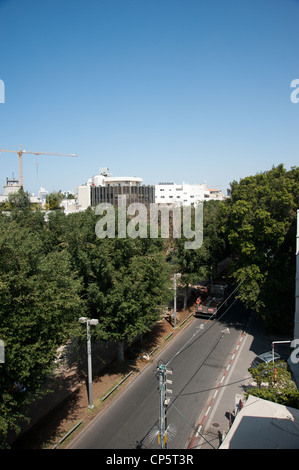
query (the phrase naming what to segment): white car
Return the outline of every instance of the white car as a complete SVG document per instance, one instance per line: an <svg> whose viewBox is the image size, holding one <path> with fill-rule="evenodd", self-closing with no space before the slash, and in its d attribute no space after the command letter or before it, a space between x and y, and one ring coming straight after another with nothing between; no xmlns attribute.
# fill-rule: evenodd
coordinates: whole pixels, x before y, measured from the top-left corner
<svg viewBox="0 0 299 470"><path fill-rule="evenodd" d="M256 367L260 365L261 364L266 364L273 361L273 355L272 351L268 351L256 357L252 362L250 367ZM274 361L277 361L281 360L281 356L277 353L274 352Z"/></svg>

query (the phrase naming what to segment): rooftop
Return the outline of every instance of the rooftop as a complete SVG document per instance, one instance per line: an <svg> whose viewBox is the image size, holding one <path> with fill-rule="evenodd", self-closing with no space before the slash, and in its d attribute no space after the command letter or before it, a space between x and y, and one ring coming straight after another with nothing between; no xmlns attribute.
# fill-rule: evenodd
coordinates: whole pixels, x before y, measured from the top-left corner
<svg viewBox="0 0 299 470"><path fill-rule="evenodd" d="M299 410L256 397L250 395L241 410L236 416L234 421L231 427L219 449L299 449Z"/></svg>

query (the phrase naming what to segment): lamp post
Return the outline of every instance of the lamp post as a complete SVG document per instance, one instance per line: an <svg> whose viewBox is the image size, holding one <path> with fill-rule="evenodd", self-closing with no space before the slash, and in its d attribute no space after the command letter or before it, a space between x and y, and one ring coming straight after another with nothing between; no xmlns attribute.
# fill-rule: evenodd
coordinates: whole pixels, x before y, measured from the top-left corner
<svg viewBox="0 0 299 470"><path fill-rule="evenodd" d="M174 273L174 328L176 328L176 317L177 309L176 300L177 296L176 289L177 289L176 284L176 279L177 277L181 277L181 274L179 273Z"/></svg>
<svg viewBox="0 0 299 470"><path fill-rule="evenodd" d="M91 325L97 325L99 320L95 319L89 319L86 317L80 317L79 320L80 323L86 323L87 331L87 348L88 370L88 385L89 409L92 409L94 406L92 402L92 368L91 347L90 326Z"/></svg>

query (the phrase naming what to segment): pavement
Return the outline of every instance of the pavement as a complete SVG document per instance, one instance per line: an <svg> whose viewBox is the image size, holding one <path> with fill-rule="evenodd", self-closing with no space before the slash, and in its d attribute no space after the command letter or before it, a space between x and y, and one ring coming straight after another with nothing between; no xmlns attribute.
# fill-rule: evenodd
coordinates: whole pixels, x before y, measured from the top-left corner
<svg viewBox="0 0 299 470"><path fill-rule="evenodd" d="M42 434L39 428L45 428L45 433L47 433L48 422L54 414L60 415L60 408L73 397L77 397L79 389L82 387L86 388L86 348L84 344L79 350L70 343L66 347L62 348L60 361L57 362L57 369L45 384L44 388L50 392L36 399L26 411L29 421L22 421L21 426L21 432L17 435L13 432L9 433L8 440L13 449L24 448L29 448L31 439L29 435ZM109 366L116 357L117 353L116 345L112 344L107 345L100 342L92 345L93 354L94 358L92 368L94 376Z"/></svg>

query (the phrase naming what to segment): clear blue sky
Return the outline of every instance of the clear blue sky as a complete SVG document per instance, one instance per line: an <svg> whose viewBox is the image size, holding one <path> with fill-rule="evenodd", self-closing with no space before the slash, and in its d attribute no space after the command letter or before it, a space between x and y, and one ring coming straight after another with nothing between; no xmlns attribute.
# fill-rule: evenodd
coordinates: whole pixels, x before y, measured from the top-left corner
<svg viewBox="0 0 299 470"><path fill-rule="evenodd" d="M5 84L5 103L0 103L0 148L18 150L21 143L26 150L59 153L77 153L79 158L24 155L23 160L25 190L36 193L41 185L49 191L74 189L96 173L101 166L107 166L114 176L141 176L146 184L155 184L161 181L201 183L205 180L210 188L216 186L225 191L231 181L271 169L272 165L283 163L287 169L299 163L299 105L291 102L291 80L299 78L299 0L61 0L0 0L0 78ZM7 177L18 176L17 154L0 153L0 193Z"/></svg>

